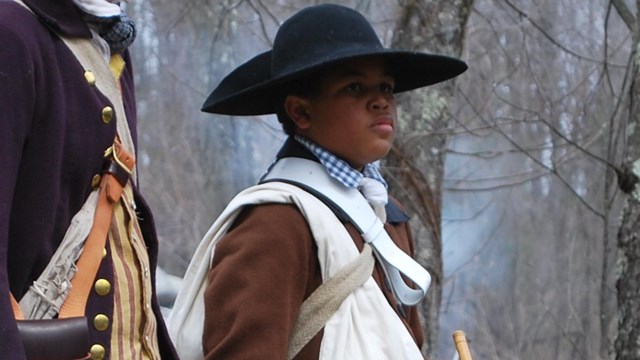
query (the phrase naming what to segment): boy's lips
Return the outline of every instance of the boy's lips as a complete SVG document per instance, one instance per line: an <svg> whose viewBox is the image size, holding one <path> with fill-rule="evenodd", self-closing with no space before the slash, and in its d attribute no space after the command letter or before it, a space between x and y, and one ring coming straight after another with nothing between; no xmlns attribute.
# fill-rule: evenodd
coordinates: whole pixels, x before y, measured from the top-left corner
<svg viewBox="0 0 640 360"><path fill-rule="evenodd" d="M390 115L381 115L376 118L372 125L372 127L376 130L380 132L388 133L389 132L393 132L394 126L394 120L392 116Z"/></svg>
<svg viewBox="0 0 640 360"><path fill-rule="evenodd" d="M394 120L392 116L390 115L383 115L376 117L375 122L374 120L373 126L382 126L387 125L393 127L394 127Z"/></svg>

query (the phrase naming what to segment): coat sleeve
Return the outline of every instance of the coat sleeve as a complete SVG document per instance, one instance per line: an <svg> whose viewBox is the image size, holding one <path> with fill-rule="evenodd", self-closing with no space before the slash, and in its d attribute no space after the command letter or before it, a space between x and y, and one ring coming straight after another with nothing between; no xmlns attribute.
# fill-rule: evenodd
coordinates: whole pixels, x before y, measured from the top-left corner
<svg viewBox="0 0 640 360"><path fill-rule="evenodd" d="M235 226L217 245L205 292L205 319L203 345L206 359L286 359L289 335L303 301L320 283L318 262L315 255L315 244L304 218L293 205L269 204L246 209L237 221ZM309 346L320 346L318 341Z"/></svg>
<svg viewBox="0 0 640 360"><path fill-rule="evenodd" d="M25 41L4 20L4 13L0 18L0 77L0 175L0 232L0 354L11 359L23 359L24 355L10 303L10 299L7 264L7 256L9 245L9 227L14 190L21 160L21 152L27 138L33 115L34 93L34 67L30 50ZM0 14L5 11L0 8Z"/></svg>

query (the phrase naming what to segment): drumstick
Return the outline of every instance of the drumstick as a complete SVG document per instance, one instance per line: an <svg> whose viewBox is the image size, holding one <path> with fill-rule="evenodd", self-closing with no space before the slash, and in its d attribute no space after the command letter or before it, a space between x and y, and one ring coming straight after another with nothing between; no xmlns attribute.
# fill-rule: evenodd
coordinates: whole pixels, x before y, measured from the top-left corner
<svg viewBox="0 0 640 360"><path fill-rule="evenodd" d="M453 338L460 360L472 360L471 354L468 345L466 337L462 330L457 330L453 332Z"/></svg>

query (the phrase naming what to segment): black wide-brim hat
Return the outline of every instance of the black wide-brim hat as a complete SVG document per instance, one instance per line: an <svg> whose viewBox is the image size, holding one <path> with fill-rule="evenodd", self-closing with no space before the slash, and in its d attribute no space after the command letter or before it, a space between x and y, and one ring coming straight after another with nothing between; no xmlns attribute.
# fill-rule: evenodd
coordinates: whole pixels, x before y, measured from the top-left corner
<svg viewBox="0 0 640 360"><path fill-rule="evenodd" d="M466 62L447 56L419 52L388 49L383 47L375 31L367 20L357 11L347 7L333 4L324 4L304 8L283 23L277 32L272 50L260 54L241 65L224 78L208 97L201 110L205 112L232 115L260 115L276 113L276 109L273 97L283 85L339 62L350 59L368 56L379 56L385 60L395 81L395 88L394 92L398 93L434 84L455 77L467 69Z"/></svg>

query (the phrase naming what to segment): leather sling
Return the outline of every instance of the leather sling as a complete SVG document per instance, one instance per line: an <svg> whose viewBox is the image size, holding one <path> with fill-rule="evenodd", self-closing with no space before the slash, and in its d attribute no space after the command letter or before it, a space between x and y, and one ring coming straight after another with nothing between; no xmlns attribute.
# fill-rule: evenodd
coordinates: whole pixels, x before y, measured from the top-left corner
<svg viewBox="0 0 640 360"><path fill-rule="evenodd" d="M115 141L113 151L113 157L106 163L108 168L104 170L101 181L98 202L92 228L84 246L82 254L77 263L78 270L71 281L72 287L69 294L60 311L59 318L65 318L73 316L84 315L87 299L100 264L112 218L115 204L119 201L128 177L122 172L131 173L135 163L133 156L124 150L119 143ZM126 166L123 170L122 165Z"/></svg>
<svg viewBox="0 0 640 360"><path fill-rule="evenodd" d="M25 320L21 308L12 294L11 302L25 351L28 359L45 359L51 357L51 348L61 344L67 345L56 347L60 350L55 355L61 359L87 359L88 339L88 324L85 315L86 304L94 280L101 262L102 255L113 215L114 206L119 200L128 179L127 173L132 169L135 163L133 156L123 149L119 142L115 142L110 155L106 159L100 186L98 201L92 227L88 237L84 244L82 253L77 262L77 271L71 282L71 289L59 313L58 319L36 320Z"/></svg>

